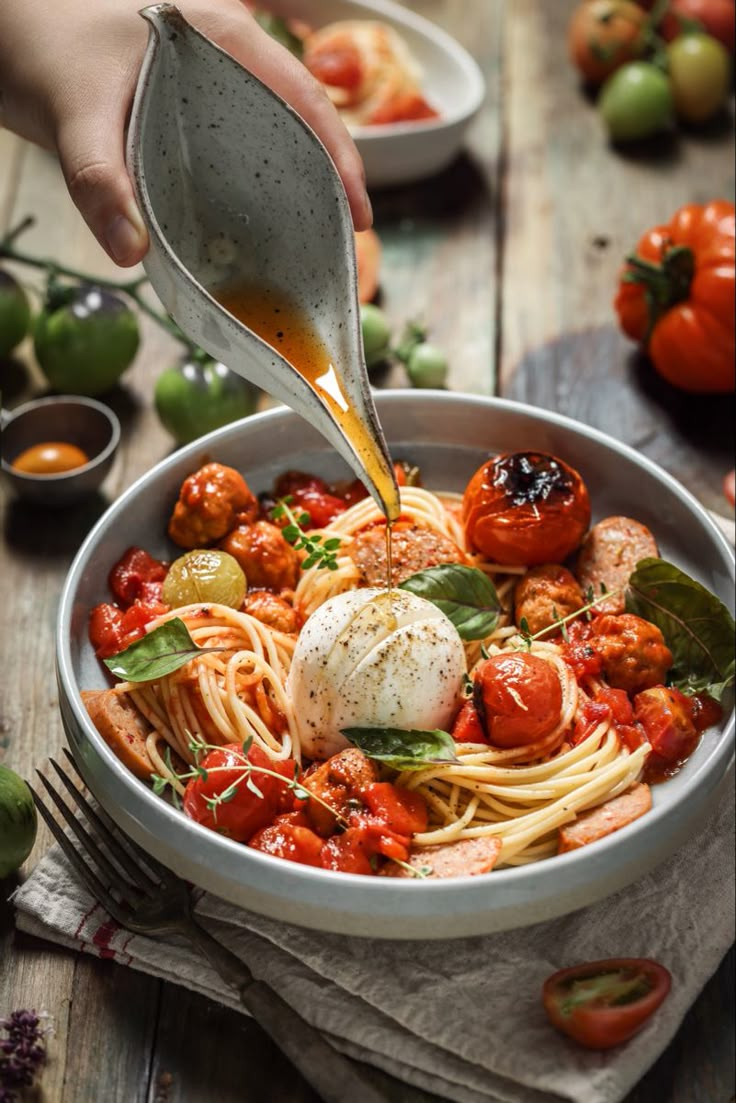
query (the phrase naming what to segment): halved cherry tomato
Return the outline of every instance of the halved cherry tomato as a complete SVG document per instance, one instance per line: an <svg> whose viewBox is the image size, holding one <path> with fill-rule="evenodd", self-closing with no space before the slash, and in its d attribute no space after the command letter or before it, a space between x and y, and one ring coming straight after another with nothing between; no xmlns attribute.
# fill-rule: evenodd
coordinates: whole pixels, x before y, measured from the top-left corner
<svg viewBox="0 0 736 1103"><path fill-rule="evenodd" d="M274 495L276 499L287 498L292 499L292 510L305 510L310 516L309 523L304 525L304 529L316 529L325 527L337 516L346 510L347 505L344 500L331 493L327 483L319 477L296 471L289 471L280 477L275 484Z"/></svg>
<svg viewBox="0 0 736 1103"><path fill-rule="evenodd" d="M469 698L462 706L457 716L451 733L454 741L460 743L480 743L487 744L489 739L473 701Z"/></svg>
<svg viewBox="0 0 736 1103"><path fill-rule="evenodd" d="M278 816L274 823L257 831L250 839L248 846L274 856L301 864L320 866L320 854L323 841L311 828L303 812L299 811Z"/></svg>
<svg viewBox="0 0 736 1103"><path fill-rule="evenodd" d="M541 658L523 652L496 655L478 665L474 675L474 703L492 744L504 748L524 746L534 743L550 733L559 721L562 704L562 694L560 680L553 668Z"/></svg>
<svg viewBox="0 0 736 1103"><path fill-rule="evenodd" d="M694 721L693 702L676 688L659 685L638 693L634 699L634 708L637 721L641 724L652 749L646 768L649 781L668 776L691 755L699 740L699 733Z"/></svg>
<svg viewBox="0 0 736 1103"><path fill-rule="evenodd" d="M145 590L147 583L162 583L166 576L168 569L166 564L154 558L145 550L135 546L128 549L110 571L108 583L117 602L125 608L146 593L150 597L152 590Z"/></svg>
<svg viewBox="0 0 736 1103"><path fill-rule="evenodd" d="M590 522L591 510L587 489L579 473L556 457L539 452L519 452L496 456L484 463L467 484L463 499L463 518L468 545L490 560L505 564L530 566L546 563L561 563L579 546Z"/></svg>
<svg viewBox="0 0 736 1103"><path fill-rule="evenodd" d="M121 609L110 603L101 603L93 608L90 614L88 629L89 638L97 657L102 659L107 658L119 653L122 649L122 640L124 636L124 630L122 625L123 613Z"/></svg>
<svg viewBox="0 0 736 1103"><path fill-rule="evenodd" d="M258 745L251 745L247 755L248 762L255 766L283 774L284 781L256 770L252 772L251 779L258 792L248 787L244 753L241 744L230 744L210 752L200 763L206 774L192 779L188 782L183 801L184 811L193 820L236 841L248 842L258 830L270 825L281 808L282 801L288 790L287 781L292 775L289 763L274 762ZM231 786L235 786L231 797L214 808L208 807L207 800L227 792Z"/></svg>
<svg viewBox="0 0 736 1103"><path fill-rule="evenodd" d="M578 965L558 971L545 981L542 994L544 1008L552 1024L579 1044L591 1049L608 1049L627 1041L637 1033L665 999L671 989L671 975L665 967L651 959L623 958L597 961Z"/></svg>

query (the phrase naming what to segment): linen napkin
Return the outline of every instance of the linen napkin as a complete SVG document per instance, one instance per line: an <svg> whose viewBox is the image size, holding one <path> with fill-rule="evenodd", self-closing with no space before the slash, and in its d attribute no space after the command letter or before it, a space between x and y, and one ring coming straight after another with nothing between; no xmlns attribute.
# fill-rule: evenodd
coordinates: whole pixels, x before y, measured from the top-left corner
<svg viewBox="0 0 736 1103"><path fill-rule="evenodd" d="M434 942L383 941L317 933L263 918L203 892L194 909L207 926L341 1051L454 1103L547 1103L566 1099L575 1103L618 1103L671 1041L692 1002L715 970L734 938L734 792L732 775L705 828L655 871L610 898L562 918L523 929L483 937ZM239 1001L202 958L182 943L153 940L119 928L78 882L58 847L53 847L14 896L19 929L127 965L197 991L241 1011ZM674 977L671 995L643 1031L627 1045L604 1054L582 1050L554 1031L541 1011L540 990L545 977L560 967L585 961L616 956L656 958L668 967Z"/></svg>

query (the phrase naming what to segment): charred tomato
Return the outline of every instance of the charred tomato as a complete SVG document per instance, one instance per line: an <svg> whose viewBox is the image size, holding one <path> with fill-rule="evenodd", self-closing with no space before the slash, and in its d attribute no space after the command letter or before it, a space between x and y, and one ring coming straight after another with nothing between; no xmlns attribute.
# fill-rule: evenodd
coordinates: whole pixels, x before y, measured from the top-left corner
<svg viewBox="0 0 736 1103"><path fill-rule="evenodd" d="M553 668L541 658L524 652L514 652L494 656L480 664L475 671L473 703L492 745L507 748L531 745L550 734L559 722L562 704L562 694L560 680Z"/></svg>
<svg viewBox="0 0 736 1103"><path fill-rule="evenodd" d="M536 452L519 452L499 455L485 462L468 483L463 497L463 516L467 543L488 559L502 564L530 566L553 562L561 562L579 546L590 522L591 511L587 488L578 472L552 455Z"/></svg>

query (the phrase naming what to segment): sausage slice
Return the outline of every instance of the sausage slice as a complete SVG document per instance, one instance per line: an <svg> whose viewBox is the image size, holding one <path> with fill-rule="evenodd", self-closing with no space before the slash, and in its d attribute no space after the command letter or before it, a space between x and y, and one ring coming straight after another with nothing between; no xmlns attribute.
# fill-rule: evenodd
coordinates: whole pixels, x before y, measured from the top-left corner
<svg viewBox="0 0 736 1103"><path fill-rule="evenodd" d="M593 598L598 597L604 590L613 591L625 587L638 562L645 558L659 556L657 544L650 530L640 522L623 516L614 516L602 520L592 527L585 540L578 556L576 576L584 592L592 588ZM623 591L597 605L596 610L602 613L621 614L625 609L625 597Z"/></svg>
<svg viewBox="0 0 736 1103"><path fill-rule="evenodd" d="M415 869L424 871L427 878L450 878L464 876L474 876L490 872L496 864L502 848L502 840L496 836L484 837L458 840L451 843L434 846L418 848L411 853L407 864ZM406 868L395 863L389 863L380 873L385 876L405 878L414 876Z"/></svg>
<svg viewBox="0 0 736 1103"><path fill-rule="evenodd" d="M619 796L579 815L574 822L559 829L558 853L564 853L596 841L626 826L650 810L652 803L650 786L643 783L635 783L631 788Z"/></svg>
<svg viewBox="0 0 736 1103"><path fill-rule="evenodd" d="M137 777L148 781L155 770L146 750L146 739L152 727L127 696L117 693L112 689L97 691L83 691L81 695L91 719L105 741L117 756Z"/></svg>

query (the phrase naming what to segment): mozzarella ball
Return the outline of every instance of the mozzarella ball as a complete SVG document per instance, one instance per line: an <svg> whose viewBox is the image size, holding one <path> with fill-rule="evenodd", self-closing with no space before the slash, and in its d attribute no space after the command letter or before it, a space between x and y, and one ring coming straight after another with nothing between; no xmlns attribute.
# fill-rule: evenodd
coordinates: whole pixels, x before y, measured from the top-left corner
<svg viewBox="0 0 736 1103"><path fill-rule="evenodd" d="M299 636L286 686L292 700L304 755L324 760L349 745L340 730L347 727L386 727L423 730L447 729L458 707L466 665L463 644L452 622L433 604L421 597L399 590L360 589L335 596L317 609L307 621Z"/></svg>

